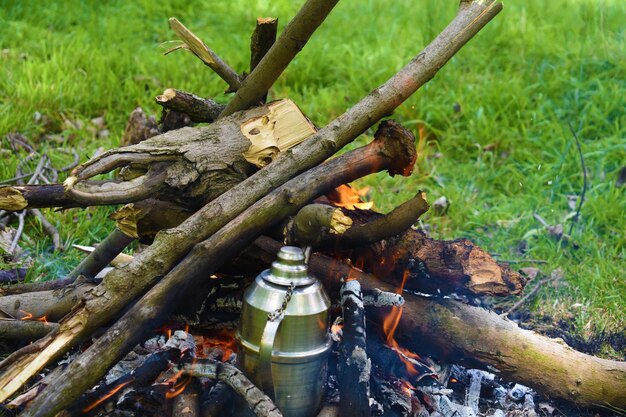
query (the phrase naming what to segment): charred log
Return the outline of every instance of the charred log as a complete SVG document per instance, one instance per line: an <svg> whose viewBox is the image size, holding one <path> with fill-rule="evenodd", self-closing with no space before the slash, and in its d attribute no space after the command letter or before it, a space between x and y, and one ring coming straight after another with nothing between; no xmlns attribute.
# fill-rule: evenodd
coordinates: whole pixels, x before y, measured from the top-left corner
<svg viewBox="0 0 626 417"><path fill-rule="evenodd" d="M344 324L343 331L343 338L340 348L340 356L338 366L338 375L340 395L340 417L369 417L371 413L369 404L370 392L369 383L370 379L371 363L366 352L366 338L365 315L360 285L358 281L347 281L343 286L340 293Z"/></svg>

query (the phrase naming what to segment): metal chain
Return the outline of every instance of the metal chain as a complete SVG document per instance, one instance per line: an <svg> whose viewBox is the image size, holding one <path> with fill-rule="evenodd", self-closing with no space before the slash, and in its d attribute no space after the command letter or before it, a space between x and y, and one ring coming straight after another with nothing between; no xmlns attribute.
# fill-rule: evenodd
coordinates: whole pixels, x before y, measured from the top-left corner
<svg viewBox="0 0 626 417"><path fill-rule="evenodd" d="M288 304L292 297L295 286L294 282L290 282L289 286L286 293L282 304L280 308L276 309L275 311L268 314L268 320L273 321L282 315L286 309Z"/></svg>

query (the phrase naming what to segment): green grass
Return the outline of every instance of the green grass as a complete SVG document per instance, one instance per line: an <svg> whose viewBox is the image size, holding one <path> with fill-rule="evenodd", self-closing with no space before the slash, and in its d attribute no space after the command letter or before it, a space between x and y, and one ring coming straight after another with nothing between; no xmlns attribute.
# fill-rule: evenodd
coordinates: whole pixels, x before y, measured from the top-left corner
<svg viewBox="0 0 626 417"><path fill-rule="evenodd" d="M468 237L502 259L540 259L547 263L539 265L545 275L560 267L565 277L558 285L540 290L536 303L538 313L570 318L581 335L625 328L626 301L626 188L615 188L615 180L626 159L626 4L623 0L529 1L506 2L504 11L473 40L431 81L393 115L411 130L420 126L431 135L421 140L418 167L412 178L389 178L381 174L358 182L372 187L371 198L385 212L423 188L432 200L445 195L452 203L446 216L426 215L422 221L436 238ZM97 147L116 147L130 111L138 105L156 115L159 110L153 98L165 88L175 87L226 102L225 84L190 54L176 53L163 57L161 43L174 39L166 20L174 15L198 34L225 60L239 71L247 70L249 37L257 16L278 16L281 28L297 10L299 2L282 1L234 2L167 1L107 2L70 0L61 2L1 1L0 12L0 135L19 131L63 162L72 158L57 149L73 145L85 161ZM372 1L341 2L276 84L271 97L290 97L320 126L333 119L397 71L445 26L455 13L457 1ZM91 243L102 238L113 226L106 218L110 208L46 213L56 222L66 243ZM582 174L578 152L567 124L571 124L579 135L589 178L586 200L571 234L579 249L552 239L532 216L535 211L553 225L561 223L568 232L573 215L567 196L581 194ZM54 255L37 222L28 221L26 247L42 273L60 275L77 262L79 256L72 251ZM0 179L13 177L19 156L8 150L8 142L2 138ZM88 120L103 114L111 136L98 140ZM78 129L63 121L80 119L85 125ZM45 116L46 123L34 122L35 111ZM361 137L352 147L367 141ZM518 253L521 242L527 251Z"/></svg>

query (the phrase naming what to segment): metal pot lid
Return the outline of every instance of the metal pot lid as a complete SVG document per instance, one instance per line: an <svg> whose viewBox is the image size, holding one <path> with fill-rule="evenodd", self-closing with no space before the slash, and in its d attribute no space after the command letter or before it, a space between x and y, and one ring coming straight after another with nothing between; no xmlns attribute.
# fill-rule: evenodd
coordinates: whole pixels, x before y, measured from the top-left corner
<svg viewBox="0 0 626 417"><path fill-rule="evenodd" d="M280 249L276 260L272 264L272 268L263 272L262 276L263 279L274 284L288 286L292 284L296 286L301 286L313 284L316 280L308 275L308 268L304 262L305 258L301 248L292 246L285 246Z"/></svg>

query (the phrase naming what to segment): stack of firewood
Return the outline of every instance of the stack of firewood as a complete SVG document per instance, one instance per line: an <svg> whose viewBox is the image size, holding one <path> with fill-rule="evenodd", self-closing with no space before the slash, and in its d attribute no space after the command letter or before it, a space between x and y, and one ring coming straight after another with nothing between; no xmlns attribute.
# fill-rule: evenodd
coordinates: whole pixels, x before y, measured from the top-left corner
<svg viewBox="0 0 626 417"><path fill-rule="evenodd" d="M16 285L0 289L0 309L8 317L1 326L17 328L25 314L57 323L41 326L28 337L40 336L36 341L12 353L0 365L0 403L13 399L42 369L53 367L58 359L92 337L91 346L49 374L23 409L22 416L52 416L74 406L117 362L167 320L183 304L218 287L222 277L235 277L245 265L257 271L273 259L282 239L309 249L311 272L322 281L333 298L345 300L343 309L354 309L360 293L397 293L400 282L405 282L404 302L394 337L402 346L421 353L489 369L548 394L585 406L602 405L625 408L626 365L580 354L555 341L524 330L496 315L443 297L453 292L475 296L519 294L524 285L522 277L467 240L437 241L410 227L429 207L422 192L384 217L368 211L339 210L322 197L339 186L374 172L386 170L391 175L410 175L416 158L413 134L391 120L381 122L371 144L326 160L389 114L435 74L468 41L502 9L499 1L463 0L452 23L398 73L328 125L317 130L293 102L285 99L264 104L269 88L334 7L338 0L308 0L276 40L276 19L259 19L253 36L250 74L239 75L175 18L169 22L183 42L178 48L189 50L225 80L234 96L226 105L170 88L156 99L165 109L160 126L137 110L131 118L122 147L103 154L75 168L63 184L1 186L0 210L14 211L42 207L70 208L97 205L128 204L115 213L116 229L66 278L41 283ZM363 313L358 324L345 324L345 350L363 345L365 332L349 333L365 324ZM381 326L391 307L375 307L366 312L368 331ZM356 389L343 395L366 413L366 385L353 384ZM135 238L150 244L133 259L115 258ZM204 371L223 381L236 370L211 362ZM91 178L119 169L114 180L96 180ZM364 369L344 369L341 378L352 378ZM340 286L349 278L359 282L361 290ZM101 270L111 261L115 267L102 278ZM351 406L343 406L345 416Z"/></svg>

